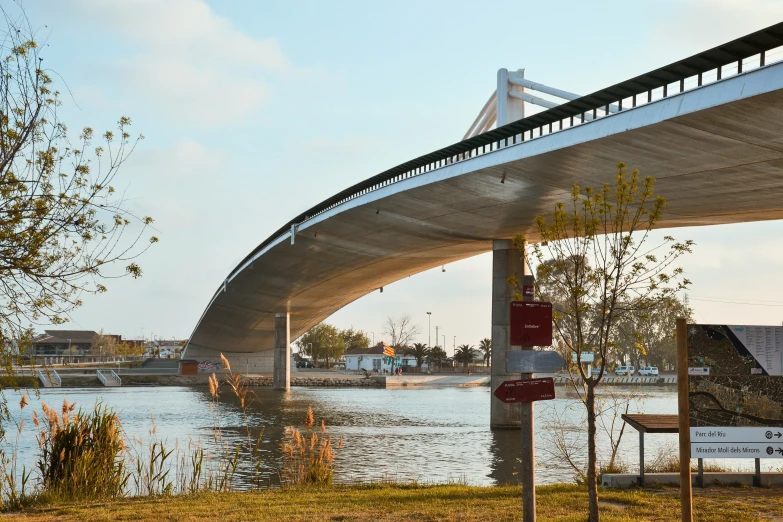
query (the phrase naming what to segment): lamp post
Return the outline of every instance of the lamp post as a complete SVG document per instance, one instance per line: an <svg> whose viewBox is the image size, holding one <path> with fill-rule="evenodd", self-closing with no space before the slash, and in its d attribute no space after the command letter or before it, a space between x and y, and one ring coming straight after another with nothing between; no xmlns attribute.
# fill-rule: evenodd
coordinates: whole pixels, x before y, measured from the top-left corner
<svg viewBox="0 0 783 522"><path fill-rule="evenodd" d="M442 336L443 338L444 351L445 351L445 347L446 339L445 341L446 337L444 333Z"/></svg>
<svg viewBox="0 0 783 522"><path fill-rule="evenodd" d="M428 347L431 347L431 317L432 313L428 311L429 312L426 312L428 316ZM437 342L437 337L436 340Z"/></svg>
<svg viewBox="0 0 783 522"><path fill-rule="evenodd" d="M71 350L71 340L69 337L68 342L69 340L68 349L69 358L71 365L73 362L73 360Z"/></svg>
<svg viewBox="0 0 783 522"><path fill-rule="evenodd" d="M456 336L454 336L453 343L453 349L455 353L456 347Z"/></svg>

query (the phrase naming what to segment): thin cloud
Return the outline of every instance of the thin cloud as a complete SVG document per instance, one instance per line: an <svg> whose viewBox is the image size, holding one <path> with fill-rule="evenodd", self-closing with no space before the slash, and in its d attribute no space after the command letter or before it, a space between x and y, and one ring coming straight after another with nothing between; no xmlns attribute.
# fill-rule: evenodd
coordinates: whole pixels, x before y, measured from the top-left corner
<svg viewBox="0 0 783 522"><path fill-rule="evenodd" d="M241 32L227 20L214 13L203 0L81 0L78 4L85 14L138 48L139 53L129 59L118 59L116 64L120 73L132 88L145 94L164 116L179 124L204 126L227 125L244 121L270 101L272 93L270 80L291 74L295 70L283 54L274 38L257 39Z"/></svg>

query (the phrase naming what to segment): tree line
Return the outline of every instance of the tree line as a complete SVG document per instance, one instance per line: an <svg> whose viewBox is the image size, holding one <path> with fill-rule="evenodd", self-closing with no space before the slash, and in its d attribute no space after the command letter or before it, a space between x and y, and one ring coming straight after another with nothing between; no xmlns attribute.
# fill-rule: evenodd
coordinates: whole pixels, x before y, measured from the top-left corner
<svg viewBox="0 0 783 522"><path fill-rule="evenodd" d="M356 349L368 349L372 343L367 332L353 328L341 329L326 323L319 323L298 339L295 343L300 354L310 357L317 366L321 362L328 368L335 361L345 355L348 351ZM394 348L399 353L412 356L416 359L416 367L420 370L425 362L430 368L434 366L442 367L444 362L450 358L443 347L436 345L431 347L424 343L412 342L415 337L420 334L420 330L407 313L397 317L389 316L385 321L383 330L384 340L379 340L376 346L380 346L384 343ZM470 344L457 345L453 359L465 367L476 361L479 355L483 353L482 362L488 367L491 355L491 339L485 338L478 343L478 348Z"/></svg>

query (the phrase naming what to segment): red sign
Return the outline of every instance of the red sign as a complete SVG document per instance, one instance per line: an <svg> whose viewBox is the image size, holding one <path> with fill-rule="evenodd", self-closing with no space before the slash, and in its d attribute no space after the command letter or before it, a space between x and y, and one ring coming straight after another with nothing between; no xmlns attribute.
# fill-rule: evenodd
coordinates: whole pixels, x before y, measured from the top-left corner
<svg viewBox="0 0 783 522"><path fill-rule="evenodd" d="M510 345L515 346L529 347L536 346L552 346L552 304L548 302L524 301L513 301L510 306Z"/></svg>
<svg viewBox="0 0 783 522"><path fill-rule="evenodd" d="M526 403L544 400L550 400L555 398L554 380L551 376L546 378L542 378L519 380L504 381L494 392L495 397L506 403Z"/></svg>

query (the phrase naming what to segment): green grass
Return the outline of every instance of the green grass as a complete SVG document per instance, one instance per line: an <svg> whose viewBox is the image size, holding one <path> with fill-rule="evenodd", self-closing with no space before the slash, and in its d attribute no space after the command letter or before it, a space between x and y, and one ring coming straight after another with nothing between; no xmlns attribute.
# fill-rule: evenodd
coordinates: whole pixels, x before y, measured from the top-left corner
<svg viewBox="0 0 783 522"><path fill-rule="evenodd" d="M428 521L492 521L519 520L521 516L521 489L509 486L481 487L456 485L434 486L414 486L396 485L317 488L294 488L243 493L207 493L185 496L125 499L108 502L38 506L12 516L14 521L34 522L55 521L209 521L338 521L391 520ZM773 489L734 489L713 488L694 492L694 520L701 522L740 522L756 520L772 520L783 516L783 492ZM627 522L640 520L673 521L680 520L678 491L674 488L656 491L638 491L602 490L600 496L602 520ZM587 497L585 489L574 485L558 485L537 488L538 520L543 521L582 521L586 519Z"/></svg>

